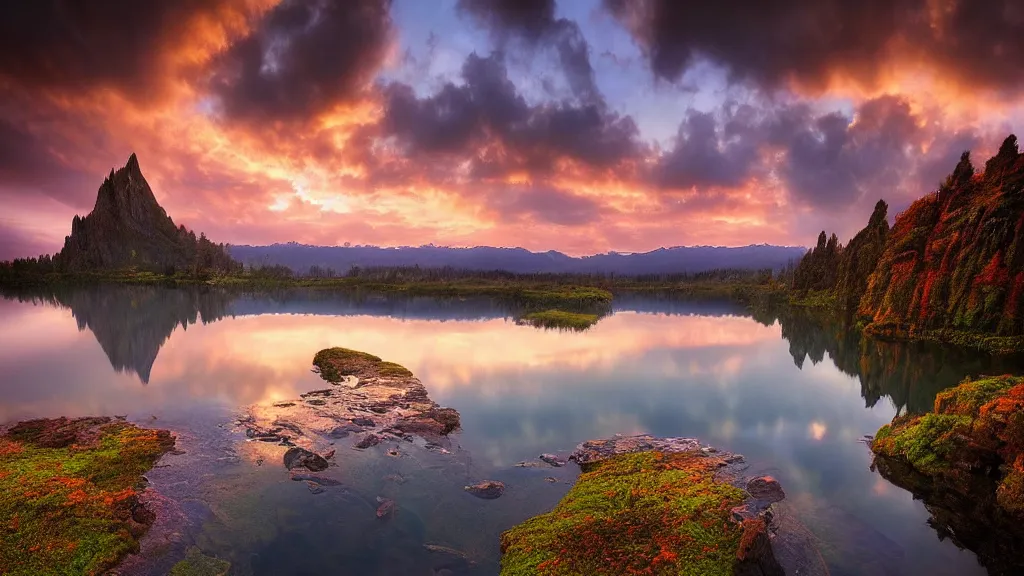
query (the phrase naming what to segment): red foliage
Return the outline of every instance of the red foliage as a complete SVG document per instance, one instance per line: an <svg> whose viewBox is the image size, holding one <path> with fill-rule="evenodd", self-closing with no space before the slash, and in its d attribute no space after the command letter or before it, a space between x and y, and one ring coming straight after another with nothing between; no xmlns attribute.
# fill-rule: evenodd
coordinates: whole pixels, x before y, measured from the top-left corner
<svg viewBox="0 0 1024 576"><path fill-rule="evenodd" d="M934 284L939 274L935 272L928 272L922 290L920 302L920 319L922 322L927 321L929 313L929 305L931 292Z"/></svg>
<svg viewBox="0 0 1024 576"><path fill-rule="evenodd" d="M1009 283L1009 278L1008 271L1002 262L1003 255L1001 251L997 251L992 258L975 280L975 284L987 285L1004 286Z"/></svg>
<svg viewBox="0 0 1024 576"><path fill-rule="evenodd" d="M1013 284L1007 304L1006 315L1013 318L1016 318L1018 310L1018 305L1023 295L1024 297L1024 272L1019 272L1014 278Z"/></svg>

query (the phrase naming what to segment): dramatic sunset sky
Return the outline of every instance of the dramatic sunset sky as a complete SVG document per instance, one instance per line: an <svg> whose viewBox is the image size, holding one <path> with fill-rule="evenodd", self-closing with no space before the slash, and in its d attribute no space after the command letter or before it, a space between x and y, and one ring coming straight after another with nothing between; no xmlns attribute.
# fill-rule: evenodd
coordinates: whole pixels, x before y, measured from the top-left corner
<svg viewBox="0 0 1024 576"><path fill-rule="evenodd" d="M59 251L73 215L88 213L103 177L135 151L159 201L176 220L221 242L411 245L427 244L517 246L575 254L645 250L674 245L812 244L819 229L835 230L844 241L864 223L879 196L891 202L890 216L936 186L964 149L973 149L978 166L1024 118L1024 2L1017 0L172 0L19 0L0 3L0 259Z"/></svg>

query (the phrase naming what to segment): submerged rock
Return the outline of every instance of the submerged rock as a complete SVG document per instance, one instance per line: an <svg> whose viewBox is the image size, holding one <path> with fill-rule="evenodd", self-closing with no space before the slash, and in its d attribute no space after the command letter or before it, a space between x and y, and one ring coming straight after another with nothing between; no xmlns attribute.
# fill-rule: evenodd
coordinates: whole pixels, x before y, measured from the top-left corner
<svg viewBox="0 0 1024 576"><path fill-rule="evenodd" d="M537 516L501 534L502 575L541 574L621 575L630 573L783 576L771 544L771 513L742 486L739 462L731 454L706 447L694 439L630 436L582 443L569 459L580 463L583 471L573 488L551 512ZM761 496L772 499L782 496L781 486L764 476L751 483Z"/></svg>
<svg viewBox="0 0 1024 576"><path fill-rule="evenodd" d="M381 497L377 497L377 501L379 505L376 511L377 518L382 519L389 517L394 514L396 506L395 500Z"/></svg>
<svg viewBox="0 0 1024 576"><path fill-rule="evenodd" d="M332 478L313 474L292 472L291 477L292 481L299 481L312 482L324 486L337 486L341 485L341 482Z"/></svg>
<svg viewBox="0 0 1024 576"><path fill-rule="evenodd" d="M697 439L689 438L660 438L648 435L638 435L634 436L617 436L611 439L586 441L577 446L576 450L569 456L569 460L575 462L583 467L596 463L616 455L649 451L656 451L664 453L679 453L699 451L704 448Z"/></svg>
<svg viewBox="0 0 1024 576"><path fill-rule="evenodd" d="M366 436L356 444L355 443L355 448L364 449L372 447L377 445L381 443L381 438L375 434L370 433Z"/></svg>
<svg viewBox="0 0 1024 576"><path fill-rule="evenodd" d="M344 425L335 427L327 434L332 438L339 439L348 437L351 433L361 433L366 429L353 423Z"/></svg>
<svg viewBox="0 0 1024 576"><path fill-rule="evenodd" d="M430 554L430 564L435 573L443 573L456 574L463 573L473 568L477 564L466 553L446 546L433 544L423 544L423 548Z"/></svg>
<svg viewBox="0 0 1024 576"><path fill-rule="evenodd" d="M506 486L500 481L491 481L487 480L471 485L465 486L464 490L479 498L486 499L496 499L503 495Z"/></svg>
<svg viewBox="0 0 1024 576"><path fill-rule="evenodd" d="M227 576L231 566L230 562L222 560L203 554L198 548L193 546L188 551L185 558L176 564L170 571L169 576Z"/></svg>
<svg viewBox="0 0 1024 576"><path fill-rule="evenodd" d="M285 453L283 459L285 467L290 470L295 468L304 467L311 471L316 472L326 470L330 464L323 457L303 448L297 447L291 447Z"/></svg>
<svg viewBox="0 0 1024 576"><path fill-rule="evenodd" d="M555 467L560 467L564 466L566 462L557 456L557 455L545 453L540 455L539 459L545 463Z"/></svg>

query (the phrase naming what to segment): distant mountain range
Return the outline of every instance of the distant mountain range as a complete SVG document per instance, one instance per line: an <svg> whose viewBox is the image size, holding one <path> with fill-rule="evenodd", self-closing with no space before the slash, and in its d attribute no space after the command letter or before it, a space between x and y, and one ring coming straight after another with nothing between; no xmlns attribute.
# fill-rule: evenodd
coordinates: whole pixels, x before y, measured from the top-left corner
<svg viewBox="0 0 1024 576"><path fill-rule="evenodd" d="M332 269L343 275L352 267L395 267L418 266L425 268L449 267L466 270L503 270L516 273L594 273L630 275L692 273L716 269L781 269L791 262L799 260L807 251L802 247L755 245L740 247L724 247L702 246L664 248L642 253L611 253L580 257L573 257L556 251L532 252L522 248L506 248L488 247L459 248L428 246L391 248L372 246L332 247L288 243L265 246L233 245L229 247L231 257L248 265L283 265L300 274L306 273L313 266Z"/></svg>

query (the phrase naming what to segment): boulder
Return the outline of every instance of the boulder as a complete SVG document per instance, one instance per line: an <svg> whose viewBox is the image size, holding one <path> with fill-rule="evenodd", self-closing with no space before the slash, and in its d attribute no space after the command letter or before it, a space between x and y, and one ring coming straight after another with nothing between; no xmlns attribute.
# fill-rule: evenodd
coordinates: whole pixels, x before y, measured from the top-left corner
<svg viewBox="0 0 1024 576"><path fill-rule="evenodd" d="M297 447L291 447L285 453L283 459L285 467L290 470L302 467L314 472L322 471L328 468L329 464L323 457L303 448Z"/></svg>

